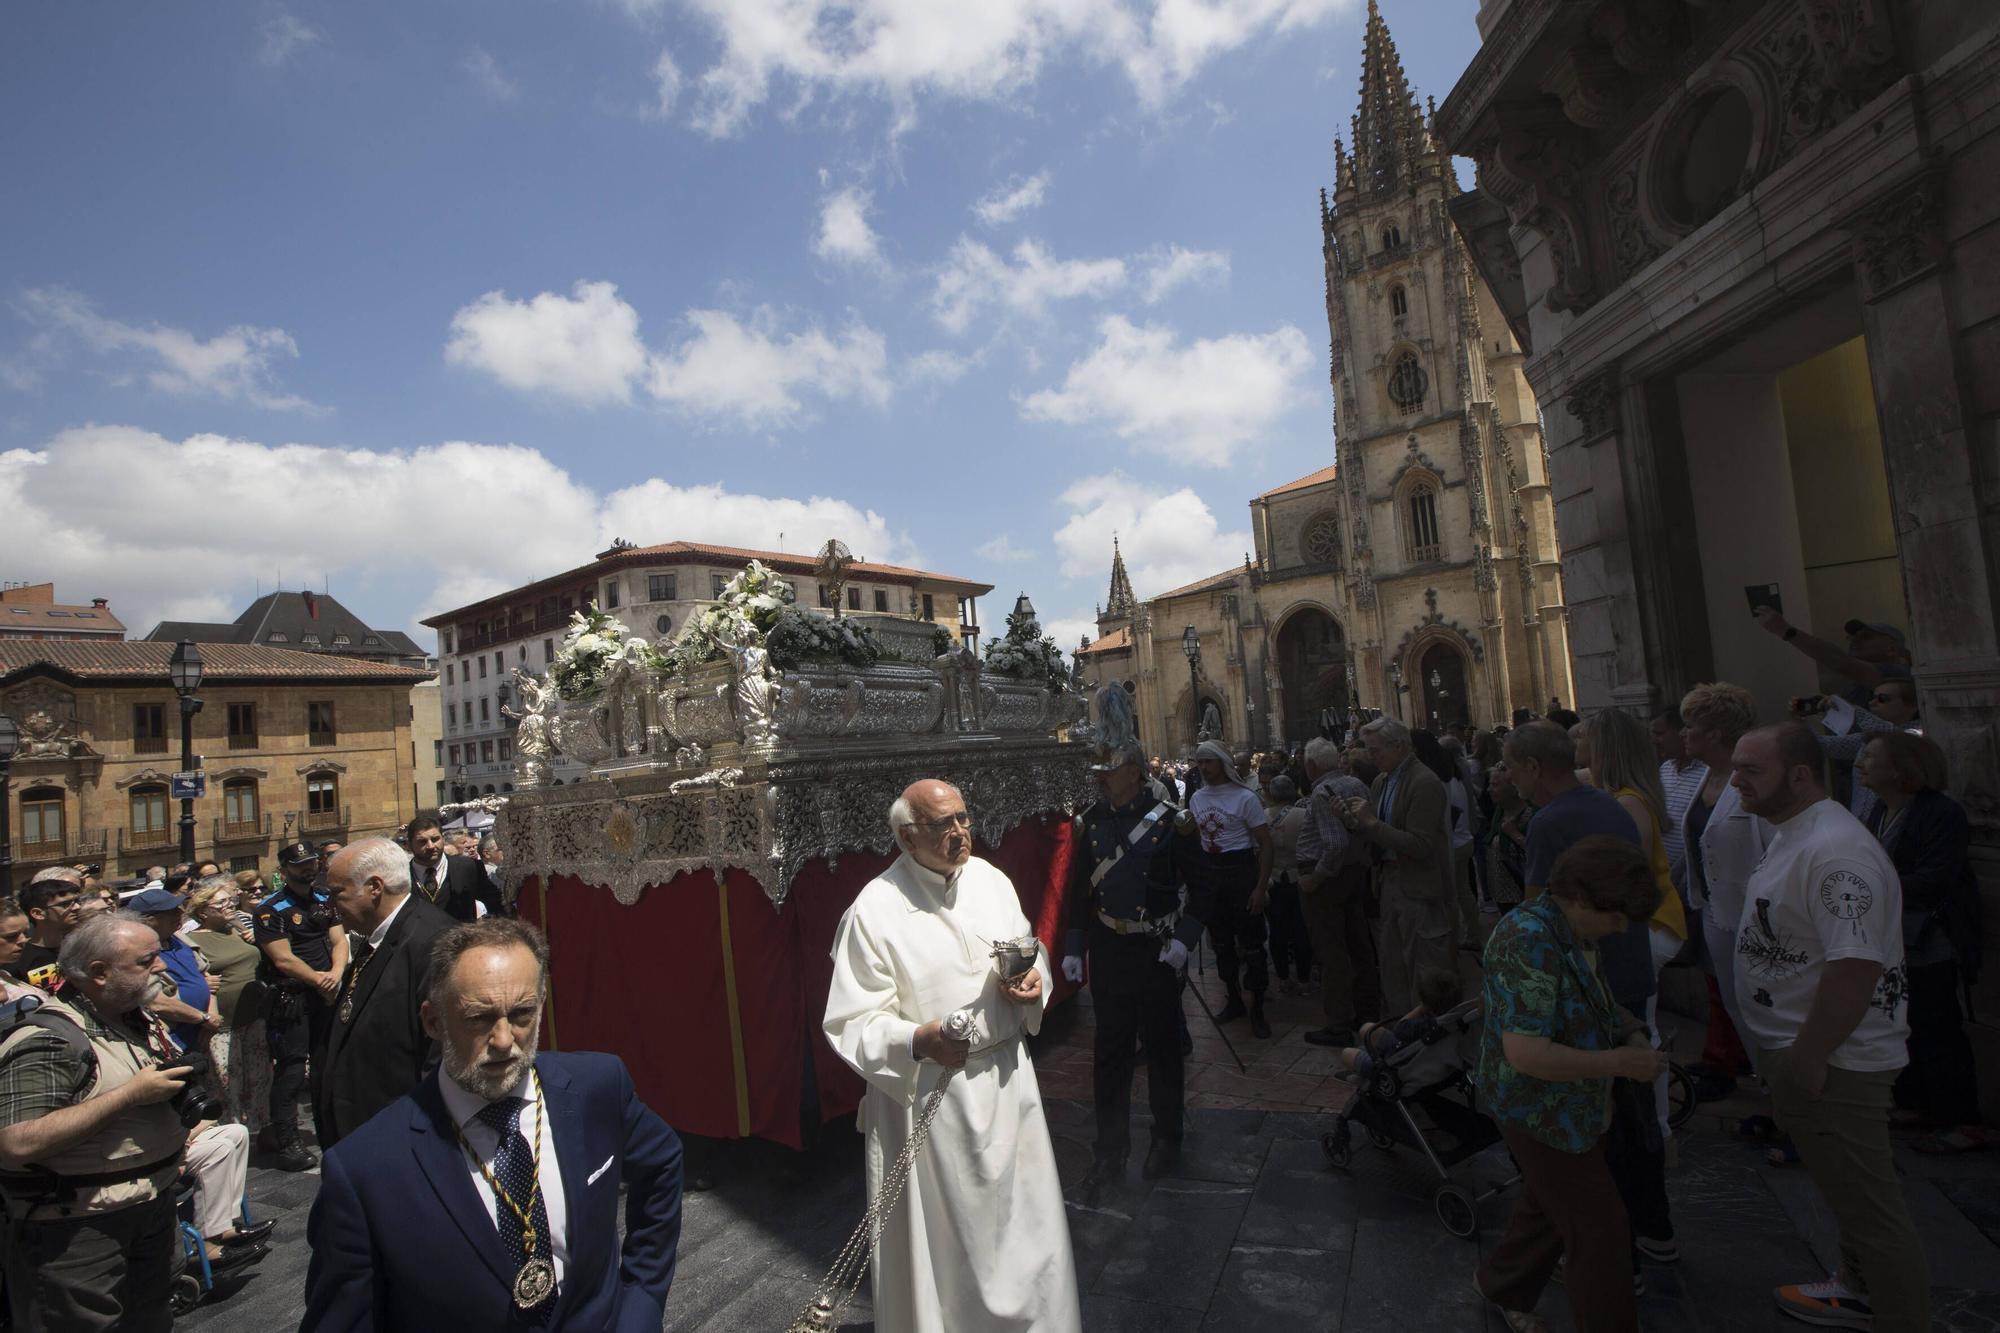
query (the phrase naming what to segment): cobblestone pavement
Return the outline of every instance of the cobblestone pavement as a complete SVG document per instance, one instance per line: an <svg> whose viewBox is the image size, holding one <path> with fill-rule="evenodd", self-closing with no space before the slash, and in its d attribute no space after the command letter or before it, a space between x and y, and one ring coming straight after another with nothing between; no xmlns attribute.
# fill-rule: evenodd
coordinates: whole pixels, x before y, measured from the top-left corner
<svg viewBox="0 0 2000 1333"><path fill-rule="evenodd" d="M1436 1219L1420 1158L1408 1151L1380 1152L1359 1135L1350 1169L1333 1170L1319 1144L1346 1089L1328 1079L1328 1056L1298 1038L1314 1017L1304 998L1275 999L1272 1040L1256 1041L1240 1021L1228 1030L1251 1072L1242 1075L1192 1000L1187 1004L1196 1050L1189 1135L1180 1168L1166 1181L1142 1182L1135 1167L1124 1190L1086 1208L1073 1191L1089 1160L1088 997L1056 1014L1035 1053L1062 1176L1071 1189L1069 1216L1088 1333L1263 1329L1293 1333L1502 1329L1469 1285L1482 1246L1493 1242L1511 1204L1511 1191L1481 1205L1479 1237L1457 1240ZM828 1126L810 1153L796 1154L764 1144L694 1145L718 1187L690 1197L667 1330L782 1331L862 1214L859 1138L846 1123ZM1684 1259L1674 1267L1649 1267L1641 1317L1647 1331L1798 1329L1771 1309L1769 1290L1776 1283L1816 1277L1833 1266L1831 1219L1800 1168L1774 1168L1728 1137L1723 1119L1758 1107L1753 1084L1733 1104L1704 1113L1681 1138L1669 1182ZM1940 1328L1962 1333L2000 1332L2000 1152L1939 1161L1899 1149L1899 1162L1929 1252ZM182 1321L184 1327L222 1333L261 1333L297 1325L307 1257L302 1230L318 1176L252 1175L253 1207L280 1220L280 1243L253 1275ZM1506 1175L1505 1153L1487 1153L1455 1172L1464 1183L1491 1188ZM1570 1327L1560 1288L1552 1288L1542 1309L1558 1330ZM848 1329L871 1329L865 1290L846 1316Z"/></svg>

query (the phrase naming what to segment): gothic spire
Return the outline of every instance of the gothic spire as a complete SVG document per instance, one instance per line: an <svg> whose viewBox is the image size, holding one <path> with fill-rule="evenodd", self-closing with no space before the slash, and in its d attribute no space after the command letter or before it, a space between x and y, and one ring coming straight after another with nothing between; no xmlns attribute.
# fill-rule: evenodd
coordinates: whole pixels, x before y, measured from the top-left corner
<svg viewBox="0 0 2000 1333"><path fill-rule="evenodd" d="M1429 137L1420 110L1408 84L1400 59L1376 0L1369 0L1364 37L1364 56L1358 114L1353 123L1353 160L1357 184L1365 194L1407 183L1416 166L1415 157L1429 150Z"/></svg>
<svg viewBox="0 0 2000 1333"><path fill-rule="evenodd" d="M1114 534L1114 557L1111 574L1109 601L1104 613L1108 617L1129 617L1133 612L1137 603L1117 539Z"/></svg>

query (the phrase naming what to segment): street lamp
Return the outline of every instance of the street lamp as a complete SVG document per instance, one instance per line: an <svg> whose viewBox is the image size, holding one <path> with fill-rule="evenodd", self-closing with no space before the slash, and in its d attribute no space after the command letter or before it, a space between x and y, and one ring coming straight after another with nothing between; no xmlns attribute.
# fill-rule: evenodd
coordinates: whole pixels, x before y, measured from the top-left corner
<svg viewBox="0 0 2000 1333"><path fill-rule="evenodd" d="M1017 598L1014 609L1014 615L1018 623L1038 630L1036 611L1027 593L1023 592Z"/></svg>
<svg viewBox="0 0 2000 1333"><path fill-rule="evenodd" d="M1401 662L1392 662L1388 669L1396 697L1395 703L1398 717L1402 718L1403 710L1401 696L1407 692L1407 688L1403 683L1403 670Z"/></svg>
<svg viewBox="0 0 2000 1333"><path fill-rule="evenodd" d="M10 837L11 819L8 802L8 784L10 764L18 746L18 726L11 716L0 714L0 894L11 894L11 844Z"/></svg>
<svg viewBox="0 0 2000 1333"><path fill-rule="evenodd" d="M180 640L169 661L171 680L179 698L182 736L181 774L191 774L197 771L198 763L193 748L193 718L204 706L197 694L203 675L203 661L195 644L188 640ZM190 794L182 798L179 825L180 860L192 864L195 858L195 825L193 787L182 788Z"/></svg>
<svg viewBox="0 0 2000 1333"><path fill-rule="evenodd" d="M1183 651L1189 661L1191 714L1190 737L1190 748L1198 739L1200 724L1200 703L1198 683L1200 649L1199 636L1194 626L1190 624L1185 627L1181 640Z"/></svg>

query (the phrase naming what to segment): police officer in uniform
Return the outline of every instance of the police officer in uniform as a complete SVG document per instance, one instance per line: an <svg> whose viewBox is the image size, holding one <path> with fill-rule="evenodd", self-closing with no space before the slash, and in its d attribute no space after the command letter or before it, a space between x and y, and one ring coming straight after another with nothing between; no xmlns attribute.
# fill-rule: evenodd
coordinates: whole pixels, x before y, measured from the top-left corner
<svg viewBox="0 0 2000 1333"><path fill-rule="evenodd" d="M1144 752L1136 743L1102 748L1093 767L1103 796L1075 820L1063 972L1073 982L1082 982L1086 947L1095 1017L1094 1071L1095 1149L1085 1188L1089 1194L1123 1183L1129 1149L1129 1111L1136 1042L1143 1038L1148 1070L1153 1137L1142 1170L1148 1180L1168 1174L1177 1160L1183 1132L1184 1051L1180 993L1189 950L1199 941L1207 913L1207 877L1193 871L1200 854L1200 843L1188 813L1156 796L1147 779Z"/></svg>
<svg viewBox="0 0 2000 1333"><path fill-rule="evenodd" d="M278 860L285 885L258 904L254 914L254 940L264 955L258 976L272 988L266 1015L267 1038L274 1064L270 1112L277 1167L285 1171L304 1171L317 1164L317 1157L302 1144L298 1122L298 1098L310 1075L313 1105L319 1106L318 1083L333 1020L333 1009L349 959L348 943L321 882L321 856L312 844L298 840L281 849Z"/></svg>

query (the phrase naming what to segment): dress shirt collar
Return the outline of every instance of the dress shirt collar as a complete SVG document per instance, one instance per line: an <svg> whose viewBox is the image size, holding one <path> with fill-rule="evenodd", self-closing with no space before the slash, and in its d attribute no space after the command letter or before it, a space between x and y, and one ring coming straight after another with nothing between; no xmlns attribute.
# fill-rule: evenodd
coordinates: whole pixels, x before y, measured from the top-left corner
<svg viewBox="0 0 2000 1333"><path fill-rule="evenodd" d="M439 1067L435 1074L442 1099L448 1112L462 1131L471 1126L477 1116L489 1103L466 1090ZM527 1108L540 1100L539 1080L524 1073L523 1077L506 1095L520 1099L528 1105L523 1108L523 1119L531 1125L534 1119L526 1114Z"/></svg>
<svg viewBox="0 0 2000 1333"><path fill-rule="evenodd" d="M382 945L394 921L410 900L411 895L406 893L398 899L397 904L383 920L368 935L367 942L371 950L378 948Z"/></svg>

